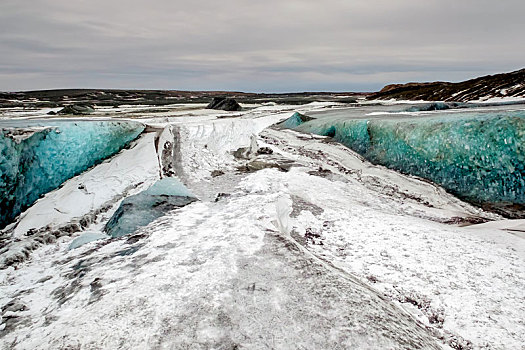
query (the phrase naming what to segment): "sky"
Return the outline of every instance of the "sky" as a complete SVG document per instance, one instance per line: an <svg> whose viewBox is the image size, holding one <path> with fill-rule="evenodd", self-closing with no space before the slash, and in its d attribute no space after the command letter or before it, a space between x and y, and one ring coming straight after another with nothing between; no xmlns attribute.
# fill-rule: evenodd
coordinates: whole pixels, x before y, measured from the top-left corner
<svg viewBox="0 0 525 350"><path fill-rule="evenodd" d="M0 0L0 91L12 91L63 88L112 88L135 89L214 90L259 92L332 91L377 91L387 84L417 81L459 81L482 75L513 71L525 67L525 1L521 0L301 0L147 0Z"/></svg>

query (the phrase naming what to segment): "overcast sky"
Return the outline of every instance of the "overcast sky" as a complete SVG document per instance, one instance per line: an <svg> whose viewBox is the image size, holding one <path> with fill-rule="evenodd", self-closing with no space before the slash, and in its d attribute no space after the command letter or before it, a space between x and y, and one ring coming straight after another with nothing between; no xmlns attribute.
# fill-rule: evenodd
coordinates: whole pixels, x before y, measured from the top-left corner
<svg viewBox="0 0 525 350"><path fill-rule="evenodd" d="M519 0L259 0L29 0L0 0L0 90L7 91L55 88L106 88L265 91L271 92L298 91L374 91L389 83L415 81L447 80L457 81L481 75L515 70L525 67L525 0Z"/></svg>

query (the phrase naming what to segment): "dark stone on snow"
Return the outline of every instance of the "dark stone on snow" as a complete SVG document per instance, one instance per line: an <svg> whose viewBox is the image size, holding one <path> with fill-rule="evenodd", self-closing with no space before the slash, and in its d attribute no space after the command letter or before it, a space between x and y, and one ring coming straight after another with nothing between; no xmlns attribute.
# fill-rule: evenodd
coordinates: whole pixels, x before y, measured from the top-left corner
<svg viewBox="0 0 525 350"><path fill-rule="evenodd" d="M249 172L259 171L260 170L268 168L280 168L278 164L277 163L254 160L254 161L247 163L246 166Z"/></svg>
<svg viewBox="0 0 525 350"><path fill-rule="evenodd" d="M233 152L233 156L237 159L251 159L253 155L250 151L252 149L249 147L242 147Z"/></svg>
<svg viewBox="0 0 525 350"><path fill-rule="evenodd" d="M29 324L30 318L19 313L29 309L18 300L14 299L7 304L3 306L1 310L2 314L2 320L3 328L0 332L0 338L5 335L17 329L17 327L22 326Z"/></svg>
<svg viewBox="0 0 525 350"><path fill-rule="evenodd" d="M66 106L57 113L60 114L66 114L79 115L90 114L94 112L95 111L93 106L89 105L78 105L72 104L74 105L70 105Z"/></svg>
<svg viewBox="0 0 525 350"><path fill-rule="evenodd" d="M208 104L207 109L211 109L229 111L240 111L242 108L234 99L230 98L218 97L214 97L212 101Z"/></svg>
<svg viewBox="0 0 525 350"><path fill-rule="evenodd" d="M2 309L2 313L9 312L18 312L27 310L27 307L18 300L14 299L7 303Z"/></svg>
<svg viewBox="0 0 525 350"><path fill-rule="evenodd" d="M273 154L273 150L271 148L267 147L262 147L257 150L257 154L262 155L266 155Z"/></svg>
<svg viewBox="0 0 525 350"><path fill-rule="evenodd" d="M215 199L215 202L217 202L223 199L232 196L228 193L224 193L220 192L222 193L218 193Z"/></svg>
<svg viewBox="0 0 525 350"><path fill-rule="evenodd" d="M250 146L248 147L242 147L233 152L233 156L238 159L244 159L249 160L255 158L257 154L258 149L259 149L255 135L251 136Z"/></svg>

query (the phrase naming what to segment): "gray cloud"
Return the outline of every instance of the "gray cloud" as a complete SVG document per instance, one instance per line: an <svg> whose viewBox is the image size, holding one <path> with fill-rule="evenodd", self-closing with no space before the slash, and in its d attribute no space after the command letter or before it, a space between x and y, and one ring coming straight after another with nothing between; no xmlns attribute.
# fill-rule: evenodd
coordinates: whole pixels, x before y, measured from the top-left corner
<svg viewBox="0 0 525 350"><path fill-rule="evenodd" d="M15 90L70 87L242 90L246 91L375 90L390 82L437 80L461 80L479 75L512 70L525 67L525 22L521 19L525 6L522 0L489 1L483 0L443 1L387 0L328 0L324 1L274 0L258 1L236 0L211 1L127 0L34 0L30 2L3 0L0 5L0 90Z"/></svg>

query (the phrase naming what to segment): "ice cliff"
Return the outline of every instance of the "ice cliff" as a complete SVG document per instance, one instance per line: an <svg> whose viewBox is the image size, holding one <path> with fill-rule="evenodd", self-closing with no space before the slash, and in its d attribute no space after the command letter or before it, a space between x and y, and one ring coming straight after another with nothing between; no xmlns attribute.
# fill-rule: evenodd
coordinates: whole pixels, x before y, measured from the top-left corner
<svg viewBox="0 0 525 350"><path fill-rule="evenodd" d="M103 121L52 121L38 126L30 123L23 128L19 127L4 127L0 132L0 228L12 221L16 216L29 207L42 195L56 188L68 179L79 174L119 151L140 134L145 129L142 124L131 122Z"/></svg>
<svg viewBox="0 0 525 350"><path fill-rule="evenodd" d="M434 117L365 119L320 118L297 125L298 119L296 115L280 125L297 130L331 137L364 156L368 160L408 174L416 175L433 181L459 197L478 203L502 203L525 204L525 149L525 112L521 111L507 112L443 114Z"/></svg>

